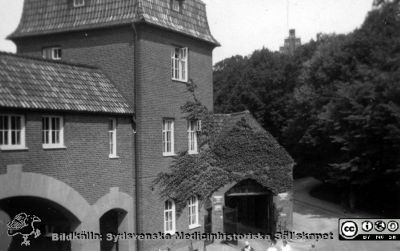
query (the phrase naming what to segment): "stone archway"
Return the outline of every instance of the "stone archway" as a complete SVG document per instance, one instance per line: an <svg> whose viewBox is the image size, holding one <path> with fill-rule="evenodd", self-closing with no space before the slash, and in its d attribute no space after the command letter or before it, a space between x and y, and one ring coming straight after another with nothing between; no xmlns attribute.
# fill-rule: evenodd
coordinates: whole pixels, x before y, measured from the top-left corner
<svg viewBox="0 0 400 251"><path fill-rule="evenodd" d="M22 171L22 165L8 165L6 174L0 175L0 200L5 208L4 212L8 214L18 214L17 210L27 210L33 214L35 210L54 210L54 216L50 219L52 222L48 222L47 230L42 232L47 232L49 227L60 226L53 222L62 219L61 220L68 225L68 229L62 231L79 231L80 227L84 222L87 223L88 215L91 215L92 208L88 202L74 189L68 185L54 178L42 174L25 172ZM66 250L79 251L87 249L87 246L83 243L78 241L72 240ZM41 212L44 218L47 216ZM93 229L86 229L90 231ZM97 230L95 227L93 230Z"/></svg>
<svg viewBox="0 0 400 251"><path fill-rule="evenodd" d="M68 185L52 177L36 173L22 172L22 165L9 165L7 168L7 173L3 175L0 175L0 199L3 199L11 197L24 196L34 197L46 199L54 202L61 206L73 214L79 221L83 221L90 210L91 206L77 191Z"/></svg>
<svg viewBox="0 0 400 251"><path fill-rule="evenodd" d="M98 200L93 206L93 210L98 216L101 231L103 227L101 223L102 223L105 218L114 218L116 223L115 227L118 234L131 233L135 233L134 216L134 207L133 209L134 202L132 197L126 193L120 192L118 187L114 187L110 189L110 192ZM132 238L127 240L120 240L118 243L118 251L123 251L136 250L136 243Z"/></svg>
<svg viewBox="0 0 400 251"><path fill-rule="evenodd" d="M120 218L118 232L135 233L133 198L129 195L119 191L119 187L110 188L110 192L99 199L94 205L90 205L77 191L68 185L52 177L37 173L22 172L22 165L8 165L6 174L0 175L0 201L8 199L23 198L30 200L45 202L44 201L59 211L65 213L69 219L74 219L71 225L71 231L78 233L86 233L91 232L96 233L100 233L100 219L103 215L112 210L124 211L124 217ZM100 240L96 239L88 240L71 240L70 251L100 250ZM136 250L135 241L131 239L119 242L119 251L132 250ZM0 223L8 221L10 217L5 217L1 213Z"/></svg>

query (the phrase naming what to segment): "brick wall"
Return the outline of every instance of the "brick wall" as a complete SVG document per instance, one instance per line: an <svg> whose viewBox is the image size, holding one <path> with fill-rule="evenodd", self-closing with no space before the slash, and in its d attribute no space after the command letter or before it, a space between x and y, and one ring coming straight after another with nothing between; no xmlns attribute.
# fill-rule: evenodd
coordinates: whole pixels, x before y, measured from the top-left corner
<svg viewBox="0 0 400 251"><path fill-rule="evenodd" d="M17 151L0 151L0 174L6 174L6 165L15 164L23 164L23 171L39 173L53 177L69 185L76 190L91 204L109 192L109 187L120 187L120 191L133 195L134 188L133 155L133 141L131 117L117 117L117 154L120 159L109 159L108 130L108 119L116 116L83 114L68 114L44 112L25 112L14 112L12 113L24 114L26 122L26 145L29 150ZM64 119L64 139L65 149L42 149L42 115L62 115Z"/></svg>
<svg viewBox="0 0 400 251"><path fill-rule="evenodd" d="M197 97L211 110L213 109L212 80L212 47L205 43L183 36L149 26L139 26L138 46L137 93L137 131L138 185L138 211L139 217L138 228L139 232L163 232L163 217L164 201L156 190L152 191L151 187L154 179L160 171L167 171L173 158L162 156L162 118L175 118L175 151L178 152L187 150L188 141L187 136L187 122L183 117L180 107L191 98L184 83L171 80L171 52L175 46L189 47L189 77L199 87L196 91ZM183 245L188 245L187 241L164 242L160 241L142 241L140 245L141 250L156 250L160 247L169 247L173 250ZM177 231L189 231L188 226L187 207L177 221ZM192 231L202 231L203 227ZM201 224L204 215L200 215Z"/></svg>
<svg viewBox="0 0 400 251"><path fill-rule="evenodd" d="M133 29L129 26L117 27L87 31L63 33L44 36L31 37L15 41L17 48L17 53L19 54L42 57L42 48L56 46L62 47L62 60L96 66L103 69L104 73L108 75L125 98L133 105L134 97L133 86L134 80L134 36Z"/></svg>

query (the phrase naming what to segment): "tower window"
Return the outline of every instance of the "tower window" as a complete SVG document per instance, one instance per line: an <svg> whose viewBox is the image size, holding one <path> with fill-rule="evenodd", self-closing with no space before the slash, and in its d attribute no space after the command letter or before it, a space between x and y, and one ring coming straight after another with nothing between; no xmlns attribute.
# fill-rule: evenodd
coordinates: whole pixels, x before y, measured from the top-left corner
<svg viewBox="0 0 400 251"><path fill-rule="evenodd" d="M170 234L175 234L175 205L174 201L170 200L166 200L164 206L164 232Z"/></svg>
<svg viewBox="0 0 400 251"><path fill-rule="evenodd" d="M163 149L163 156L170 156L175 154L174 151L174 120L172 119L163 119L162 131Z"/></svg>
<svg viewBox="0 0 400 251"><path fill-rule="evenodd" d="M196 196L192 196L189 200L188 203L188 207L189 211L188 216L189 214L189 228L195 228L199 226L199 212L198 203L198 199Z"/></svg>
<svg viewBox="0 0 400 251"><path fill-rule="evenodd" d="M173 49L171 57L172 79L175 80L186 82L188 81L188 48L181 48L177 47Z"/></svg>
<svg viewBox="0 0 400 251"><path fill-rule="evenodd" d="M188 121L188 150L189 154L197 154L198 152L198 146L197 133L199 130L198 126L199 122L200 121L194 120L190 120L192 121Z"/></svg>
<svg viewBox="0 0 400 251"><path fill-rule="evenodd" d="M85 0L73 0L73 6L76 7L80 7L85 6Z"/></svg>
<svg viewBox="0 0 400 251"><path fill-rule="evenodd" d="M117 157L116 150L117 152L117 148L116 146L117 142L116 133L117 133L116 128L116 120L117 119L113 118L109 120L109 126L108 130L109 140L109 157L111 158L115 158Z"/></svg>

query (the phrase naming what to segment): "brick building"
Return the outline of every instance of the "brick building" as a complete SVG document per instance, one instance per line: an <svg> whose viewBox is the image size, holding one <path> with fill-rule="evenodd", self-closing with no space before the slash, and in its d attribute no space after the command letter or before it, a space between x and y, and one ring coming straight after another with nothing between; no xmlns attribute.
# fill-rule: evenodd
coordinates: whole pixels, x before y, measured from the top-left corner
<svg viewBox="0 0 400 251"><path fill-rule="evenodd" d="M132 169L134 161L134 145L132 128L133 110L130 105L101 70L94 67L35 58L24 56L1 53L0 60L0 206L4 220L22 212L38 216L42 221L39 227L43 237L36 241L32 241L31 250L94 250L101 242L85 242L73 241L66 243L57 243L50 240L51 233L76 231L91 231L98 232L102 229L116 230L108 227L113 222L119 222L119 231L134 231L134 191L135 181ZM1 249L11 246L9 250L22 250L27 247L21 247L19 238L10 239L6 234L7 228L3 223L0 236ZM134 243L124 243L128 246Z"/></svg>
<svg viewBox="0 0 400 251"><path fill-rule="evenodd" d="M213 111L212 65L212 50L219 45L210 32L204 3L200 0L25 0L20 26L8 37L17 45L17 55L0 53L0 181L0 220L0 225L21 212L37 215L42 221L39 225L43 234L40 241L32 241L31 250L187 250L188 245L202 250L202 242L187 240L121 240L116 243L96 240L73 240L53 243L49 239L52 233L78 231L129 233L164 233L204 231L206 208L201 208L197 198L193 197L181 215L176 216L174 201L161 199L159 193L152 185L158 173L166 170L177 153L188 150L192 155L197 153L197 122L184 120L180 107L193 97L187 91L187 82L192 81L197 85L196 96L209 110ZM0 231L0 243L8 243L12 250L19 250L20 237L11 239Z"/></svg>

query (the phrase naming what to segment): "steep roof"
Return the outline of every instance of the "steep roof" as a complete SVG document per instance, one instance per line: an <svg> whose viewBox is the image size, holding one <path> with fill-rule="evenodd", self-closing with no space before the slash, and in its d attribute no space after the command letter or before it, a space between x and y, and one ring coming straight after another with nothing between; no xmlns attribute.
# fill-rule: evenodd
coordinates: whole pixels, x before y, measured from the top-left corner
<svg viewBox="0 0 400 251"><path fill-rule="evenodd" d="M200 0L183 0L183 9L180 13L170 9L170 0L86 0L85 6L81 7L73 7L73 0L25 0L22 17L19 26L8 38L12 39L29 36L48 34L77 30L108 27L116 25L131 24L138 22L144 22L158 26L203 40L214 44L219 45L215 39L211 34L207 20L205 4Z"/></svg>
<svg viewBox="0 0 400 251"><path fill-rule="evenodd" d="M263 136L265 145L263 147L263 156L257 156L260 157L264 157L266 163L271 166L277 165L289 165L294 164L294 161L287 151L285 150L271 134L263 128L251 114L249 111L240 112L228 114L215 114L213 120L215 124L215 128L218 135L218 140L226 138L227 134L231 133L239 123L244 123L250 127L255 133L258 133Z"/></svg>
<svg viewBox="0 0 400 251"><path fill-rule="evenodd" d="M70 64L20 56L8 53L0 52L0 108L47 109L45 110L68 111L93 112L119 114L133 114L133 110L109 79L97 68L87 66Z"/></svg>
<svg viewBox="0 0 400 251"><path fill-rule="evenodd" d="M219 175L218 184L223 185L233 181L237 182L248 179L252 179L267 188L275 194L286 192L292 189L293 183L292 173L295 162L287 152L276 140L269 132L263 129L249 112L247 111L239 113L216 115L214 119L218 126L219 132L215 142L212 147L215 158L214 165L220 170L213 175ZM223 180L225 176L225 183Z"/></svg>
<svg viewBox="0 0 400 251"><path fill-rule="evenodd" d="M216 39L212 35L210 31L207 19L205 4L199 0L183 0L183 9L181 13L174 11L169 7L170 3L170 0L139 0L137 19L152 24L156 25L179 32L219 45Z"/></svg>

